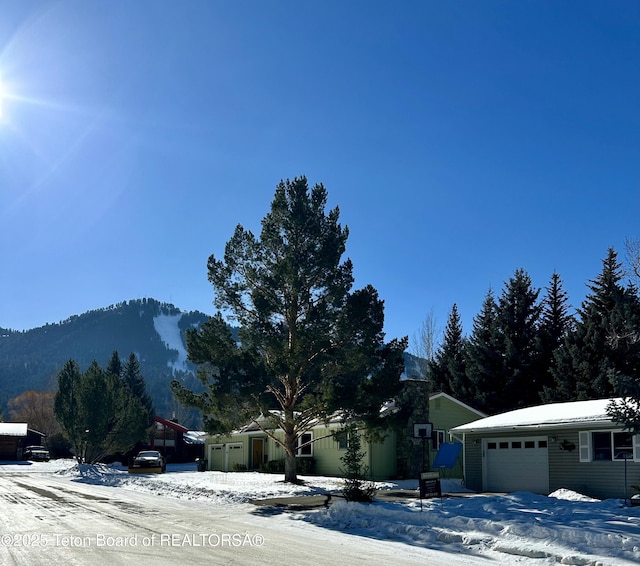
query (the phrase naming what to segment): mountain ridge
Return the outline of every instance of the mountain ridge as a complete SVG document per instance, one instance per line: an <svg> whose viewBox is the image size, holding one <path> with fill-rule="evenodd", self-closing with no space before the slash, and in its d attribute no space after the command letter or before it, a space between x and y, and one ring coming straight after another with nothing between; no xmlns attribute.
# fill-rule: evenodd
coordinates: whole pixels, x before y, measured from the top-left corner
<svg viewBox="0 0 640 566"><path fill-rule="evenodd" d="M208 319L209 315L196 311L183 311L172 304L149 298L125 301L78 315L72 315L58 323L50 323L33 329L17 331L0 327L0 408L5 409L8 400L30 389L40 391L55 390L57 374L67 360L75 359L83 372L95 360L104 368L114 351L118 351L123 360L132 352L137 355L147 387L159 414L173 415L178 409L169 389L169 382L176 377L197 386L194 367L187 359L185 332L187 328L197 327Z"/></svg>

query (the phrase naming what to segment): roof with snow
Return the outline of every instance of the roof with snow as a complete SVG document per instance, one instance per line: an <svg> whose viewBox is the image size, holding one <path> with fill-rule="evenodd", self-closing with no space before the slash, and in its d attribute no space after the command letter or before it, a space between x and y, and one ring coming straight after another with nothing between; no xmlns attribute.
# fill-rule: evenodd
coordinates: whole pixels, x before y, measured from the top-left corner
<svg viewBox="0 0 640 566"><path fill-rule="evenodd" d="M459 433L484 432L544 428L570 426L582 424L612 424L612 418L607 414L606 407L615 399L600 399L594 400L558 403L537 406L520 409L492 416L453 428L450 432Z"/></svg>
<svg viewBox="0 0 640 566"><path fill-rule="evenodd" d="M0 436L27 436L27 423L0 423Z"/></svg>
<svg viewBox="0 0 640 566"><path fill-rule="evenodd" d="M202 431L189 431L184 434L183 438L186 444L204 444L207 433Z"/></svg>

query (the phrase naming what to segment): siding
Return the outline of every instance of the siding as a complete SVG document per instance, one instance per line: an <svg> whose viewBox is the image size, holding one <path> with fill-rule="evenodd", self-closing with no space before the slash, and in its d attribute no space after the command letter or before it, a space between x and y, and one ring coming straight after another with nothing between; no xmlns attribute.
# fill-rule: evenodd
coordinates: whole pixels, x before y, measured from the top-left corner
<svg viewBox="0 0 640 566"><path fill-rule="evenodd" d="M312 446L314 465L314 473L318 475L335 476L341 477L343 465L341 459L346 453L346 449L340 450L337 442L331 433L341 427L335 425L315 427L312 431L315 440ZM363 464L369 468L369 477L374 480L383 480L396 475L396 435L389 432L381 442L369 443L362 439L361 448L364 453ZM285 459L285 453L283 448L262 432L237 433L230 436L211 436L206 439L205 455L209 453L208 446L216 444L243 443L243 461L246 466L252 467L251 438L267 438L264 451L269 461ZM275 431L276 436L282 439L285 435L280 431ZM210 461L208 469L212 469Z"/></svg>
<svg viewBox="0 0 640 566"><path fill-rule="evenodd" d="M579 443L578 436L579 430L591 430L604 431L606 427L596 426L591 429L561 429L548 431L550 438L557 437L556 441L550 441L549 446L550 476L550 488L552 492L561 488L570 489L588 496L600 499L625 498L625 487L624 478L625 464L623 460L579 462ZM629 459L626 464L627 468L627 498L635 493L631 486L640 484L640 463ZM572 451L560 450L560 445L564 439L573 443L577 448ZM612 427L607 430L621 430Z"/></svg>
<svg viewBox="0 0 640 566"><path fill-rule="evenodd" d="M465 436L463 460L465 486L469 489L480 492L483 491L482 478L482 446L481 435L467 434Z"/></svg>
<svg viewBox="0 0 640 566"><path fill-rule="evenodd" d="M434 430L445 430L445 441L449 442L449 430L460 425L475 421L481 418L478 414L457 403L446 397L437 397L430 400L429 409L429 418L433 425ZM453 469L449 470L443 470L440 477L453 478L463 478L463 460L462 455ZM429 463L434 461L437 451L430 448L429 455Z"/></svg>
<svg viewBox="0 0 640 566"><path fill-rule="evenodd" d="M548 439L549 474L549 488L551 492L564 488L598 499L617 498L624 498L625 494L624 474L625 462L621 460L617 461L601 461L579 462L579 443L578 436L579 430L606 430L608 428L596 425L592 428L577 428L535 429L523 430L511 433L504 432L486 433L466 433L465 438L465 486L475 491L485 491L482 479L482 439L546 435ZM640 462L627 460L627 498L635 492L630 486L640 484ZM576 448L571 451L560 449L561 444L565 440L574 444ZM607 430L621 430L612 427Z"/></svg>

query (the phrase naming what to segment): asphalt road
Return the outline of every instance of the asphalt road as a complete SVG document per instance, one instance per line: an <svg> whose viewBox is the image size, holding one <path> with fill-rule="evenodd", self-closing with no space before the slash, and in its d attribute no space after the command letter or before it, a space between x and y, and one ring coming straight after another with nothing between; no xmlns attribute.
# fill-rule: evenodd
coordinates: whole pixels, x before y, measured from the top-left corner
<svg viewBox="0 0 640 566"><path fill-rule="evenodd" d="M189 501L129 491L118 488L74 482L69 478L41 473L0 473L0 562L2 566L96 565L103 566L126 565L182 566L208 564L296 565L421 564L448 566L473 564L469 556L448 554L394 542L365 538L321 528L300 520L291 520L289 512L280 508L250 505L217 505L213 502Z"/></svg>

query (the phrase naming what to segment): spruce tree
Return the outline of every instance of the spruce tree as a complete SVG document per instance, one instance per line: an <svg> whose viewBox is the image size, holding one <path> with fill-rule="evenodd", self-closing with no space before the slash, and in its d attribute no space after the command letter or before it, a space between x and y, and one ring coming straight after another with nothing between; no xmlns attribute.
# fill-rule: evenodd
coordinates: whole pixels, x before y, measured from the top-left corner
<svg viewBox="0 0 640 566"><path fill-rule="evenodd" d="M575 319L569 312L568 295L564 290L560 276L554 272L552 276L543 301L543 307L541 319L539 341L540 359L539 370L541 389L540 397L542 401L552 402L555 398L553 377L556 366L556 351L565 341L568 335L574 331Z"/></svg>
<svg viewBox="0 0 640 566"><path fill-rule="evenodd" d="M466 342L457 305L454 304L449 315L445 330L443 342L436 352L434 358L430 363L430 377L433 383L432 389L450 394L464 402L471 403L473 399L470 383L466 371Z"/></svg>
<svg viewBox="0 0 640 566"><path fill-rule="evenodd" d="M58 375L58 389L54 401L54 409L56 417L62 428L64 436L68 439L78 462L96 463L106 456L125 452L131 448L139 441L148 439L149 417L146 409L124 381L113 372L116 365L109 364L110 370L103 370L94 359L85 373L81 373L76 362L69 359ZM112 355L111 362L116 359Z"/></svg>
<svg viewBox="0 0 640 566"><path fill-rule="evenodd" d="M502 344L498 344L501 350L501 381L504 385L495 410L509 410L539 404L539 394L541 390L539 361L540 357L538 346L538 327L541 310L538 300L539 290L533 289L530 277L524 269L518 269L506 284L499 301L497 309L497 323Z"/></svg>
<svg viewBox="0 0 640 566"><path fill-rule="evenodd" d="M562 347L556 351L555 365L552 369L555 385L547 397L556 400L581 400L613 397L624 393L624 383L628 380L636 380L640 375L640 352L637 338L640 321L640 304L634 288L623 285L623 272L614 249L610 248L603 264L601 274L587 285L590 291L578 312L579 318L574 331L567 336Z"/></svg>
<svg viewBox="0 0 640 566"><path fill-rule="evenodd" d="M80 408L79 399L82 376L80 368L74 360L68 360L58 374L58 388L54 400L54 413L66 439L70 442L72 450L78 461L82 462L84 431L86 430Z"/></svg>
<svg viewBox="0 0 640 566"><path fill-rule="evenodd" d="M155 410L151 396L147 393L145 380L142 375L140 365L136 356L132 351L121 373L122 379L129 389L134 397L139 401L146 413L145 417L141 419L141 422L145 422L148 427L152 424L155 416Z"/></svg>
<svg viewBox="0 0 640 566"><path fill-rule="evenodd" d="M499 411L503 408L502 392L505 386L502 368L502 347L503 343L499 330L498 322L497 305L492 291L490 289L486 294L480 313L473 319L473 328L466 347L467 359L466 364L470 390L474 401L474 407L488 414L492 414Z"/></svg>
<svg viewBox="0 0 640 566"><path fill-rule="evenodd" d="M341 470L344 476L344 485L342 489L342 493L348 502L359 502L368 503L373 501L375 492L375 484L367 479L369 472L368 466L363 463L366 454L362 449L360 433L356 425L350 422L345 428L343 432L346 436L347 440L347 452L340 458L344 468Z"/></svg>

